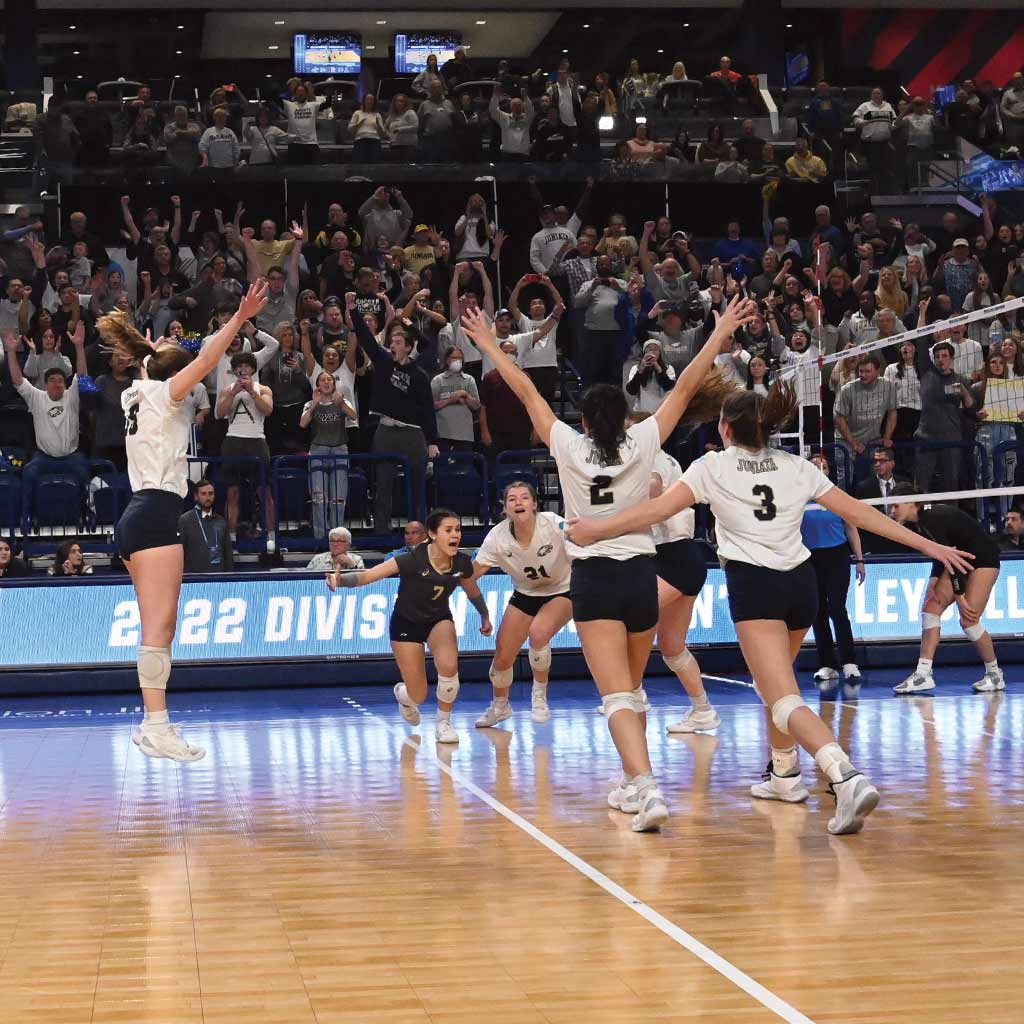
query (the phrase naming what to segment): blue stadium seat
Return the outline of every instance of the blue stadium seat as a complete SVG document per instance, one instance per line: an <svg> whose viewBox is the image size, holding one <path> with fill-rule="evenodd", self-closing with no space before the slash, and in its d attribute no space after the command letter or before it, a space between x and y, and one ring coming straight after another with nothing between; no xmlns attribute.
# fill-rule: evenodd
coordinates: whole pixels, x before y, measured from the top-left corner
<svg viewBox="0 0 1024 1024"><path fill-rule="evenodd" d="M40 527L78 526L81 519L81 493L78 482L73 476L59 475L43 475L37 480L34 498L34 519Z"/></svg>
<svg viewBox="0 0 1024 1024"><path fill-rule="evenodd" d="M464 463L446 463L443 458L437 461L433 482L435 490L435 507L448 507L461 515L482 516L484 511L483 481L480 474L474 466Z"/></svg>
<svg viewBox="0 0 1024 1024"><path fill-rule="evenodd" d="M118 473L104 479L109 486L94 491L92 496L97 526L115 526L130 500L132 495L130 483L126 474Z"/></svg>
<svg viewBox="0 0 1024 1024"><path fill-rule="evenodd" d="M350 467L348 477L348 494L346 508L346 521L350 523L356 520L360 520L365 523L371 519L371 511L369 503L369 486L366 474L363 470L355 467Z"/></svg>
<svg viewBox="0 0 1024 1024"><path fill-rule="evenodd" d="M304 468L297 466L284 468L278 467L275 472L278 483L277 502L277 517L279 522L288 522L297 521L309 524L311 515L308 474Z"/></svg>
<svg viewBox="0 0 1024 1024"><path fill-rule="evenodd" d="M5 531L14 529L20 522L21 517L22 485L20 477L12 473L0 473L0 529Z"/></svg>

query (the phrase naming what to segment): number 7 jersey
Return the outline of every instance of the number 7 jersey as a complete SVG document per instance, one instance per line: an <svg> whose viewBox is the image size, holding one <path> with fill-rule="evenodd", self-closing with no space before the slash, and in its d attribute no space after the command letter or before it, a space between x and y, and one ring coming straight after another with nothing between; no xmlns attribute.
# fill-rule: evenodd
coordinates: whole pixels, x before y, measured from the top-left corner
<svg viewBox="0 0 1024 1024"><path fill-rule="evenodd" d="M755 453L735 446L724 451L708 453L691 465L682 475L682 481L692 490L697 503L708 503L715 517L720 562L737 561L780 571L792 570L811 557L803 543L800 528L806 505L832 489L833 483L811 462L781 450L767 448Z"/></svg>
<svg viewBox="0 0 1024 1024"><path fill-rule="evenodd" d="M550 448L558 468L566 518L579 517L607 518L648 500L650 493L650 474L661 445L658 422L652 417L628 429L615 463L604 463L590 438L562 422L553 423L550 435ZM565 541L569 559L603 557L625 560L641 555L655 555L655 547L651 530L645 529L583 547Z"/></svg>

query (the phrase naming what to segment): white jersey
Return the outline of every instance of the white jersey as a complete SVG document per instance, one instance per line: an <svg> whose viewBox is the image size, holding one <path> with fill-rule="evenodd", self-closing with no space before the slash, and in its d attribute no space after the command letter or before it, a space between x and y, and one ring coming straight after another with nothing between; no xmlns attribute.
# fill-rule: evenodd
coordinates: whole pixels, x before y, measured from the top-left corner
<svg viewBox="0 0 1024 1024"><path fill-rule="evenodd" d="M693 538L695 527L695 511L690 507L672 516L667 520L652 527L655 543L660 545ZM680 464L673 458L663 451L659 450L651 471L660 477L663 491L672 484L682 479L683 474Z"/></svg>
<svg viewBox="0 0 1024 1024"><path fill-rule="evenodd" d="M603 463L591 440L560 421L553 424L550 436L550 449L557 464L566 517L584 517L607 518L649 499L650 475L661 444L657 422L653 417L629 428L615 464ZM649 528L584 547L565 541L570 558L606 557L621 560L655 553L653 536Z"/></svg>
<svg viewBox="0 0 1024 1024"><path fill-rule="evenodd" d="M192 425L192 406L188 400L176 402L170 397L170 381L136 380L122 393L121 402L125 417L125 441L129 479L133 491L152 489L173 492L184 498L188 489L186 458Z"/></svg>
<svg viewBox="0 0 1024 1024"><path fill-rule="evenodd" d="M508 519L498 524L489 531L474 559L480 566L501 568L511 577L516 591L528 596L545 597L567 593L570 585L570 563L566 549L561 517L553 512L538 512L533 536L529 545L524 547L515 539L512 520Z"/></svg>
<svg viewBox="0 0 1024 1024"><path fill-rule="evenodd" d="M232 402L226 417L229 425L226 436L265 439L264 425L265 415L258 406L252 394L245 391L240 391L232 397ZM258 384L254 379L253 388L256 395L265 396L271 394L271 389L265 385Z"/></svg>
<svg viewBox="0 0 1024 1024"><path fill-rule="evenodd" d="M814 464L800 457L777 449L763 449L755 454L735 446L723 452L710 452L695 462L682 474L682 480L692 491L698 503L708 503L715 517L719 559L723 564L733 560L781 571L794 569L807 559L810 553L803 543L800 529L807 503L830 491L834 485Z"/></svg>

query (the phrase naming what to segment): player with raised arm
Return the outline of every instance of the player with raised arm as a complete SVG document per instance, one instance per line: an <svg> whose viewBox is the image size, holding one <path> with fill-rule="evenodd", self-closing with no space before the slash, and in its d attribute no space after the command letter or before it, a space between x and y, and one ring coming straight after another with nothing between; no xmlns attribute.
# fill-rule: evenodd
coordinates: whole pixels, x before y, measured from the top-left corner
<svg viewBox="0 0 1024 1024"><path fill-rule="evenodd" d="M775 383L766 398L749 391L732 394L722 406L719 428L726 449L699 458L659 497L609 517L569 520L566 527L573 545L606 544L609 538L629 536L701 502L708 503L715 517L720 559L725 567L730 609L744 657L769 713L772 767L768 781L752 789L753 796L797 802L807 798L794 741L814 756L836 799L836 812L827 824L830 834L856 833L880 799L877 789L857 770L820 717L802 700L792 664L816 612L817 588L808 550L802 543L800 525L807 502L816 501L851 524L916 549L955 572L965 572L972 556L909 531L881 513L840 491L812 462L767 446L769 437L794 414L796 395L789 385Z"/></svg>
<svg viewBox="0 0 1024 1024"><path fill-rule="evenodd" d="M188 401L194 387L214 370L243 323L260 312L267 303L267 285L261 280L251 286L234 315L207 343L195 358L175 343L161 339L154 344L137 332L127 314L117 312L99 319L97 326L103 339L115 352L130 358L142 375L123 392L121 401L125 416L127 464L133 495L117 525L116 541L137 595L141 634L136 665L145 709L144 721L131 737L145 755L185 762L200 760L206 750L190 745L169 721L166 697L185 556L177 526L188 488L187 455L192 423L192 408Z"/></svg>
<svg viewBox="0 0 1024 1024"><path fill-rule="evenodd" d="M391 557L368 570L344 570L326 574L329 590L364 586L398 574L400 581L389 629L391 646L402 680L393 688L403 718L413 726L420 723L419 706L428 696L425 656L427 646L438 670L437 691L438 714L435 729L436 741L443 743L459 743L459 736L451 721L451 710L460 688L457 639L449 599L456 587L461 586L480 617L480 633L487 637L493 632L488 609L474 578L472 559L459 551L462 533L460 518L453 512L438 508L426 520L428 542L417 545L411 552Z"/></svg>
<svg viewBox="0 0 1024 1024"><path fill-rule="evenodd" d="M529 638L529 659L533 675L531 720L541 724L551 719L546 695L551 660L550 641L572 617L572 607L569 599L570 563L565 547L561 517L554 513L538 510L538 498L533 485L523 481L512 481L503 490L503 507L506 518L490 530L474 559L474 579L482 576L492 567L499 567L511 577L515 590L502 616L496 640L496 649L489 673L493 688L493 701L476 723L477 728L492 727L512 716L509 697L515 659Z"/></svg>
<svg viewBox="0 0 1024 1024"><path fill-rule="evenodd" d="M501 354L493 328L477 310L463 315L463 327L481 351L490 355L500 375L524 405L540 440L549 447L557 465L567 515L576 516L588 510L607 517L648 499L651 472L659 450L685 413L697 423L711 419L733 387L712 371L715 356L730 349L732 334L755 314L754 304L735 298L717 319L715 330L651 419L627 428L627 402L620 388L605 384L591 385L582 398L583 434L559 421L523 370ZM652 773L645 732L646 696L641 684L658 620L658 596L654 542L649 528L644 527L621 538L588 548L566 544L572 562L570 592L574 618L586 661L600 693L611 736L623 763L623 778L608 796L610 806L635 814L630 826L637 832L657 830L668 818L668 807Z"/></svg>

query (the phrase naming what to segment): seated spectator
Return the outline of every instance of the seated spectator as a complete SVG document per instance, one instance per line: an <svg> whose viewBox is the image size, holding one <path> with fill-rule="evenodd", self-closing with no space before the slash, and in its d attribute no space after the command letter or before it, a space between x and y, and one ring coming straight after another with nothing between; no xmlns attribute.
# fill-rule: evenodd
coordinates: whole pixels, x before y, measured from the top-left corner
<svg viewBox="0 0 1024 1024"><path fill-rule="evenodd" d="M272 123L272 112L268 105L261 105L257 112L255 120L247 129L246 138L250 148L248 163L251 166L264 166L277 164L282 161L282 151L287 144L288 136L287 132Z"/></svg>
<svg viewBox="0 0 1024 1024"><path fill-rule="evenodd" d="M24 559L15 555L10 542L6 538L0 537L0 579L21 578L30 575L30 568Z"/></svg>
<svg viewBox="0 0 1024 1024"><path fill-rule="evenodd" d="M12 384L28 407L34 426L37 451L23 469L22 478L23 491L22 510L23 523L28 524L38 479L44 475L67 474L75 478L83 495L91 477L88 459L79 449L79 378L87 373L84 345L85 337L84 326L80 324L72 338L76 356L76 373L70 385L66 381L63 370L55 367L45 372L43 389L36 388L24 378L17 356L18 338L11 333L4 338L7 355L6 363ZM77 520L77 508L73 514Z"/></svg>
<svg viewBox="0 0 1024 1024"><path fill-rule="evenodd" d="M480 440L494 455L503 451L525 450L530 448L533 435L532 425L528 413L520 400L504 381L497 369L493 369L483 377L480 387ZM517 347L511 339L505 339L500 345L502 351L511 359L517 358Z"/></svg>
<svg viewBox="0 0 1024 1024"><path fill-rule="evenodd" d="M800 181L820 182L827 177L827 169L823 160L810 152L807 139L798 136L795 143L795 152L786 162L785 166L787 175L793 180Z"/></svg>
<svg viewBox="0 0 1024 1024"><path fill-rule="evenodd" d="M625 387L626 393L632 397L631 408L633 412L655 412L676 382L675 370L665 361L661 343L653 338L644 343L640 362L631 368Z"/></svg>
<svg viewBox="0 0 1024 1024"><path fill-rule="evenodd" d="M341 526L344 521L348 490L348 461L347 424L358 420L351 392L339 388L334 373L324 370L317 376L311 400L303 408L299 424L303 429L310 428L310 445L309 482L312 507L313 532L315 537L322 538L329 528Z"/></svg>
<svg viewBox="0 0 1024 1024"><path fill-rule="evenodd" d="M755 134L755 127L753 119L747 118L742 121L739 136L733 144L737 150L741 161L748 165L760 159L766 142Z"/></svg>
<svg viewBox="0 0 1024 1024"><path fill-rule="evenodd" d="M81 577L93 574L93 567L85 562L81 546L77 541L65 540L57 548L53 563L47 570L48 575L54 577Z"/></svg>
<svg viewBox="0 0 1024 1024"><path fill-rule="evenodd" d="M183 104L175 107L173 120L164 127L163 139L168 164L174 171L183 176L191 175L200 164L199 143L203 133L199 124L189 119L187 108Z"/></svg>
<svg viewBox="0 0 1024 1024"><path fill-rule="evenodd" d="M886 448L879 448L873 452L871 463L872 472L857 484L856 491L856 497L863 499L873 499L889 497L897 483L910 482L896 474L896 464L894 450Z"/></svg>
<svg viewBox="0 0 1024 1024"><path fill-rule="evenodd" d="M351 551L352 537L348 529L339 526L331 529L328 536L329 544L329 551L315 554L306 567L307 571L328 572L350 570L363 570L365 566L362 557ZM425 538L425 532L420 523L412 522L406 525L407 544L411 527L419 527ZM422 541L422 537L413 541L412 546ZM399 549L399 553L407 553L405 549ZM416 537L416 531L412 529L412 535ZM394 553L389 557L394 557Z"/></svg>
<svg viewBox="0 0 1024 1024"><path fill-rule="evenodd" d="M1005 514L1003 534L1000 539L1000 546L1002 550L1011 551L1024 551L1024 514L1019 508L1012 508Z"/></svg>
<svg viewBox="0 0 1024 1024"><path fill-rule="evenodd" d="M404 543L402 547L392 550L387 557L395 557L405 554L409 554L420 544L427 540L427 532L423 524L416 520L411 520L406 523L403 533Z"/></svg>
<svg viewBox="0 0 1024 1024"><path fill-rule="evenodd" d="M728 159L729 153L729 146L725 141L721 125L713 122L708 128L707 137L700 145L697 150L696 159L698 163L713 168L723 161Z"/></svg>
<svg viewBox="0 0 1024 1024"><path fill-rule="evenodd" d="M635 127L635 133L633 138L627 141L627 150L630 160L635 163L648 163L654 159L658 150L658 145L650 138L647 123L637 123ZM665 147L661 147L663 153Z"/></svg>
<svg viewBox="0 0 1024 1024"><path fill-rule="evenodd" d="M388 135L382 116L376 108L376 96L368 92L363 97L358 108L351 115L348 127L353 142L352 163L377 163L381 162L382 142Z"/></svg>
<svg viewBox="0 0 1024 1024"><path fill-rule="evenodd" d="M206 129L199 141L200 166L223 169L228 168L232 169L238 166L240 155L240 143L234 131L227 127L228 112L226 107L218 107L213 112L213 125Z"/></svg>
<svg viewBox="0 0 1024 1024"><path fill-rule="evenodd" d="M473 413L480 409L480 401L476 380L463 370L463 353L457 346L451 346L445 352L443 358L444 371L433 377L431 385L441 451L472 451L474 439Z"/></svg>
<svg viewBox="0 0 1024 1024"><path fill-rule="evenodd" d="M742 183L749 180L749 171L739 160L739 154L735 146L729 146L727 159L719 162L715 168L714 176L715 182L726 183Z"/></svg>
<svg viewBox="0 0 1024 1024"><path fill-rule="evenodd" d="M742 75L733 70L731 59L727 56L721 56L718 69L709 75L709 84L725 101L727 109L731 112L735 107L738 99L748 94L746 82Z"/></svg>
<svg viewBox="0 0 1024 1024"><path fill-rule="evenodd" d="M234 568L234 555L226 520L214 510L215 490L213 483L204 478L195 485L194 506L180 517L178 527L184 551L184 572L189 573L231 572Z"/></svg>

